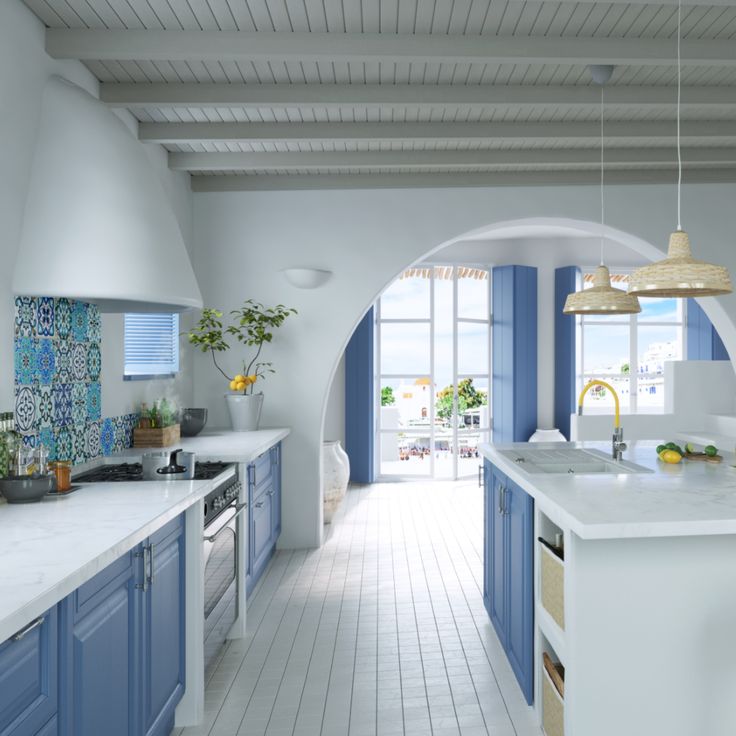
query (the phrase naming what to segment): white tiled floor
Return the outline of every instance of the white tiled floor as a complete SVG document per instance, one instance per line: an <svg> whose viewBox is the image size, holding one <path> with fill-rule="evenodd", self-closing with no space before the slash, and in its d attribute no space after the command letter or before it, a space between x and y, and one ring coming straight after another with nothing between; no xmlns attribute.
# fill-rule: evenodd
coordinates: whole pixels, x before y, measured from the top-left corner
<svg viewBox="0 0 736 736"><path fill-rule="evenodd" d="M540 736L532 713L524 701L482 604L482 495L474 483L419 482L371 485L351 489L331 525L321 550L278 552L248 606L248 637L229 643L207 686L205 725L174 732L183 736L471 736Z"/></svg>

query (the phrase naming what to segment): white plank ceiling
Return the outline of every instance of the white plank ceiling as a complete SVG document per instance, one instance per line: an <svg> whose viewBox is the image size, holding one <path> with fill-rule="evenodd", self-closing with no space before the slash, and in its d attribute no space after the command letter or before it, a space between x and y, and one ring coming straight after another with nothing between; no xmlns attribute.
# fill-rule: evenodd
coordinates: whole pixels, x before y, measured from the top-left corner
<svg viewBox="0 0 736 736"><path fill-rule="evenodd" d="M53 57L81 59L101 82L101 97L112 106L128 108L140 122L140 140L163 144L170 152L171 167L192 172L195 190L278 188L462 185L587 182L597 177L600 93L586 69L589 63L615 63L615 71L606 89L606 157L611 181L673 181L674 166L677 0L648 0L565 2L554 0L24 0L47 27L47 49ZM694 181L736 181L736 0L682 0L684 179Z"/></svg>

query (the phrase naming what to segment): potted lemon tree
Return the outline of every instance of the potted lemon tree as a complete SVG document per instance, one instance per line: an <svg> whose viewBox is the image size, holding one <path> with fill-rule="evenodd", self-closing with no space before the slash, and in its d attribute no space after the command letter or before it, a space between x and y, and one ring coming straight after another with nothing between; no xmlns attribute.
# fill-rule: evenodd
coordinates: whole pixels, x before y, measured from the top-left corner
<svg viewBox="0 0 736 736"><path fill-rule="evenodd" d="M211 308L205 308L200 319L187 335L189 343L206 353L211 354L214 365L226 380L231 393L225 395L233 429L237 431L250 431L258 428L263 401L263 393L255 391L256 385L274 371L271 363L260 360L264 344L272 342L274 332L291 314L296 314L296 310L279 304L274 307L266 307L262 304L249 299L239 308L230 312L231 324L225 326L223 322L223 311ZM251 349L251 357L242 362L242 372L231 376L218 364L217 355L230 349L229 336L244 346Z"/></svg>

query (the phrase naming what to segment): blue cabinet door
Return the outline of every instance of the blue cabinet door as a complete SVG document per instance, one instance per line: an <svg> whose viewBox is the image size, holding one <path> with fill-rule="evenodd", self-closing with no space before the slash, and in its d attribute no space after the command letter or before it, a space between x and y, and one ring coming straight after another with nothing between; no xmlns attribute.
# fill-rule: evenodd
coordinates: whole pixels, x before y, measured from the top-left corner
<svg viewBox="0 0 736 736"><path fill-rule="evenodd" d="M489 604L488 611L492 622L502 645L506 645L508 612L507 607L507 579L506 566L507 544L505 528L506 524L506 518L504 512L505 492L508 482L506 476L492 466L491 470L487 532L489 539Z"/></svg>
<svg viewBox="0 0 736 736"><path fill-rule="evenodd" d="M173 727L174 711L184 692L184 554L183 519L179 516L148 539L148 552L147 589L143 595L143 684L143 732L148 736L167 736Z"/></svg>
<svg viewBox="0 0 736 736"><path fill-rule="evenodd" d="M257 582L270 557L272 545L271 506L272 496L267 492L263 492L255 501L253 505L252 546L253 561L252 567L253 583Z"/></svg>
<svg viewBox="0 0 736 736"><path fill-rule="evenodd" d="M272 542L275 546L281 531L281 482L280 443L271 449L272 467L272 482L271 521Z"/></svg>
<svg viewBox="0 0 736 736"><path fill-rule="evenodd" d="M508 522L506 555L507 561L507 585L508 607L506 650L510 663L528 703L531 704L533 699L533 640L534 636L533 571L533 499L522 489L512 481L508 481L505 503Z"/></svg>
<svg viewBox="0 0 736 736"><path fill-rule="evenodd" d="M56 607L21 628L13 637L0 645L0 736L31 736L36 734L53 718L54 724L58 705L58 620Z"/></svg>
<svg viewBox="0 0 736 736"><path fill-rule="evenodd" d="M142 552L140 546L108 567L66 599L62 605L66 608L64 619L70 622L69 641L63 650L68 677L66 682L67 720L63 732L81 736L136 736L139 732L138 717L137 676L139 632L139 609L136 582Z"/></svg>
<svg viewBox="0 0 736 736"><path fill-rule="evenodd" d="M485 530L484 549L484 605L527 701L531 704L533 697L533 648L534 626L533 573L533 524L534 508L533 499L516 484L487 461L484 467L485 479L484 525Z"/></svg>
<svg viewBox="0 0 736 736"><path fill-rule="evenodd" d="M483 595L484 605L490 616L490 540L489 527L490 511L492 507L490 496L491 494L491 480L492 466L488 460L484 460L482 470L483 484L483 524L484 534L483 557Z"/></svg>

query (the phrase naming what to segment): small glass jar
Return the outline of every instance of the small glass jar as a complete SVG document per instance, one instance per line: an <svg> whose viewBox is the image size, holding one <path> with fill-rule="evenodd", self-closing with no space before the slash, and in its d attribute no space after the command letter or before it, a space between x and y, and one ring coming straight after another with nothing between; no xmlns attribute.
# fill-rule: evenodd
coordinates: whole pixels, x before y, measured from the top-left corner
<svg viewBox="0 0 736 736"><path fill-rule="evenodd" d="M56 477L57 487L57 492L67 492L71 487L71 475L72 463L69 461L56 461L50 464L50 468Z"/></svg>

